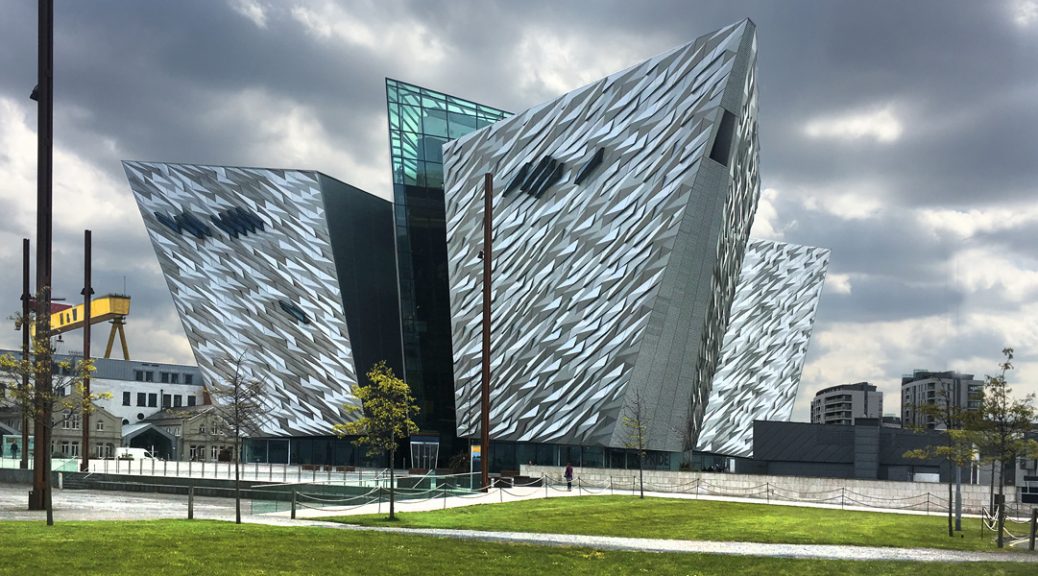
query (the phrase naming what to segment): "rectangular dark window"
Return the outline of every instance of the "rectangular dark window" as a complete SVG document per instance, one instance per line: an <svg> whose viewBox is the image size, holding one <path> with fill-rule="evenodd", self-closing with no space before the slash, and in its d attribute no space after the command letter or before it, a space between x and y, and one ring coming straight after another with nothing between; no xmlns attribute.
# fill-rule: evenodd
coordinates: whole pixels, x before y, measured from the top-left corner
<svg viewBox="0 0 1038 576"><path fill-rule="evenodd" d="M142 407L146 405L146 393L138 392L137 395L137 401L136 405Z"/></svg>
<svg viewBox="0 0 1038 576"><path fill-rule="evenodd" d="M145 374L145 381L148 382L153 382L154 380L154 372L152 371L146 371Z"/></svg>
<svg viewBox="0 0 1038 576"><path fill-rule="evenodd" d="M157 393L149 393L148 396L148 407L157 407Z"/></svg>
<svg viewBox="0 0 1038 576"><path fill-rule="evenodd" d="M170 383L175 383L173 384L179 383L179 378L180 374L178 373L171 373L170 376Z"/></svg>
<svg viewBox="0 0 1038 576"><path fill-rule="evenodd" d="M135 370L134 373L134 377L135 381L144 381L144 375L143 371L139 370Z"/></svg>
<svg viewBox="0 0 1038 576"><path fill-rule="evenodd" d="M191 407L196 405L196 397L192 395L188 395L190 396L187 396L187 406Z"/></svg>
<svg viewBox="0 0 1038 576"><path fill-rule="evenodd" d="M193 384L193 375L191 374L185 374L184 377L184 383L187 384Z"/></svg>
<svg viewBox="0 0 1038 576"><path fill-rule="evenodd" d="M734 138L735 122L735 115L725 109L710 153L710 158L727 167L729 163L732 143Z"/></svg>
<svg viewBox="0 0 1038 576"><path fill-rule="evenodd" d="M169 408L171 405L171 395L169 394L163 394L162 397L162 408Z"/></svg>
<svg viewBox="0 0 1038 576"><path fill-rule="evenodd" d="M125 391L124 390L122 397L122 405L125 406L130 406L131 404L131 392Z"/></svg>
<svg viewBox="0 0 1038 576"><path fill-rule="evenodd" d="M160 382L163 383L169 383L169 373L167 372L160 372Z"/></svg>
<svg viewBox="0 0 1038 576"><path fill-rule="evenodd" d="M182 396L178 394L173 397L174 407L182 407L183 405L182 400Z"/></svg>

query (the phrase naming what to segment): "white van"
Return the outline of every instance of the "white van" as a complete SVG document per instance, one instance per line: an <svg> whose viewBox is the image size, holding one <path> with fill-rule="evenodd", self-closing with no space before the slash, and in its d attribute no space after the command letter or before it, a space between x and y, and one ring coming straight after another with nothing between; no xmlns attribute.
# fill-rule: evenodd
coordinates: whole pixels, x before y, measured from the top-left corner
<svg viewBox="0 0 1038 576"><path fill-rule="evenodd" d="M151 460L156 459L152 453L143 448L121 447L115 448L114 456L116 459L131 460Z"/></svg>

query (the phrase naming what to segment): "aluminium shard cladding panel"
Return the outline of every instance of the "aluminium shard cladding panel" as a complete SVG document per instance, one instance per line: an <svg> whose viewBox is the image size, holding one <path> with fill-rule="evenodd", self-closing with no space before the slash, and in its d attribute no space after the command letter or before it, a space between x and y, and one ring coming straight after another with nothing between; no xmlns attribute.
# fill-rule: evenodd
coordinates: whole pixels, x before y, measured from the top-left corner
<svg viewBox="0 0 1038 576"><path fill-rule="evenodd" d="M446 200L458 429L460 437L478 434L481 343L481 262L483 173L496 174L491 402L492 435L497 440L624 446L623 409L639 397L648 415L650 449L679 451L690 444L686 437L698 428L696 404L706 400L758 195L756 143L755 32L752 22L743 21L445 145ZM518 191L501 194L529 162L532 169L547 156L563 165L561 176L537 197ZM728 146L713 146L725 114L732 115ZM603 147L601 164L576 186L573 179Z"/></svg>
<svg viewBox="0 0 1038 576"><path fill-rule="evenodd" d="M226 382L233 377L233 366L228 360L245 354L245 376L264 382L263 400L269 412L260 432L273 435L330 434L332 424L342 421L342 405L358 403L349 390L357 380L326 219L319 174L315 172L136 162L123 162L125 170L198 365L207 382ZM262 220L264 230L233 237L213 225L210 216L235 208L247 209ZM186 230L181 233L159 220L155 213L181 214L187 211L211 229L212 236L200 240ZM285 310L297 307L309 323Z"/></svg>
<svg viewBox="0 0 1038 576"><path fill-rule="evenodd" d="M753 239L748 243L721 355L721 364L714 377L702 430L696 450L741 457L752 457L753 424L755 420L788 420L791 415L813 326L817 304L821 294L831 252L826 249Z"/></svg>

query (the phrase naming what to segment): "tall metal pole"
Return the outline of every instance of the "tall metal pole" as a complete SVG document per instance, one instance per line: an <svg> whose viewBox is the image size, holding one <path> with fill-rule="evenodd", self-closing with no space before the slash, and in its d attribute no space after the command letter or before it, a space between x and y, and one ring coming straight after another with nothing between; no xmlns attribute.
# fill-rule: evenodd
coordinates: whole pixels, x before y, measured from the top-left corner
<svg viewBox="0 0 1038 576"><path fill-rule="evenodd" d="M91 302L93 291L91 281L92 235L91 230L85 230L84 241L84 287L82 291L84 301L83 322L83 362L88 362L91 357ZM90 447L90 414L89 410L84 409L82 414L81 471L89 473ZM83 396L81 404L85 409L88 405L90 394L90 380L89 373L85 373L83 380Z"/></svg>
<svg viewBox="0 0 1038 576"><path fill-rule="evenodd" d="M492 173L485 173L484 207L483 283L482 324L482 370L481 393L481 449L480 453L481 467L481 483L484 489L489 488L490 434L490 357L491 311L492 216L493 177Z"/></svg>
<svg viewBox="0 0 1038 576"><path fill-rule="evenodd" d="M31 317L30 308L30 303L32 299L30 284L30 241L27 237L23 242L23 283L22 306L22 359L27 360L31 359L30 342L31 327L30 322ZM29 410L27 410L26 399L24 395L29 388L29 382L30 376L28 372L24 372L22 376L22 400L21 453L20 469L28 469L29 447Z"/></svg>
<svg viewBox="0 0 1038 576"><path fill-rule="evenodd" d="M38 105L38 146L37 249L36 288L37 293L36 338L40 345L36 347L39 353L35 359L36 373L35 392L36 410L33 490L30 494L30 509L48 509L48 524L52 523L50 504L50 415L52 377L50 343L50 309L52 278L52 155L53 85L53 0L38 0L39 9L38 24L38 82L36 94Z"/></svg>

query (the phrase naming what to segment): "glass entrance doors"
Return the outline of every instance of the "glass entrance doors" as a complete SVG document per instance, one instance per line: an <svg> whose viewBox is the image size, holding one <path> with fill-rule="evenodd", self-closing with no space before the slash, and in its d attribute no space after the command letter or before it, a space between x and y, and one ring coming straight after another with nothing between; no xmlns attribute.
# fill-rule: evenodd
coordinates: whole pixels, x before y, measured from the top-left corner
<svg viewBox="0 0 1038 576"><path fill-rule="evenodd" d="M421 436L413 436L410 441L411 455L411 468L418 469L432 470L436 468L438 461L439 441L439 437Z"/></svg>

